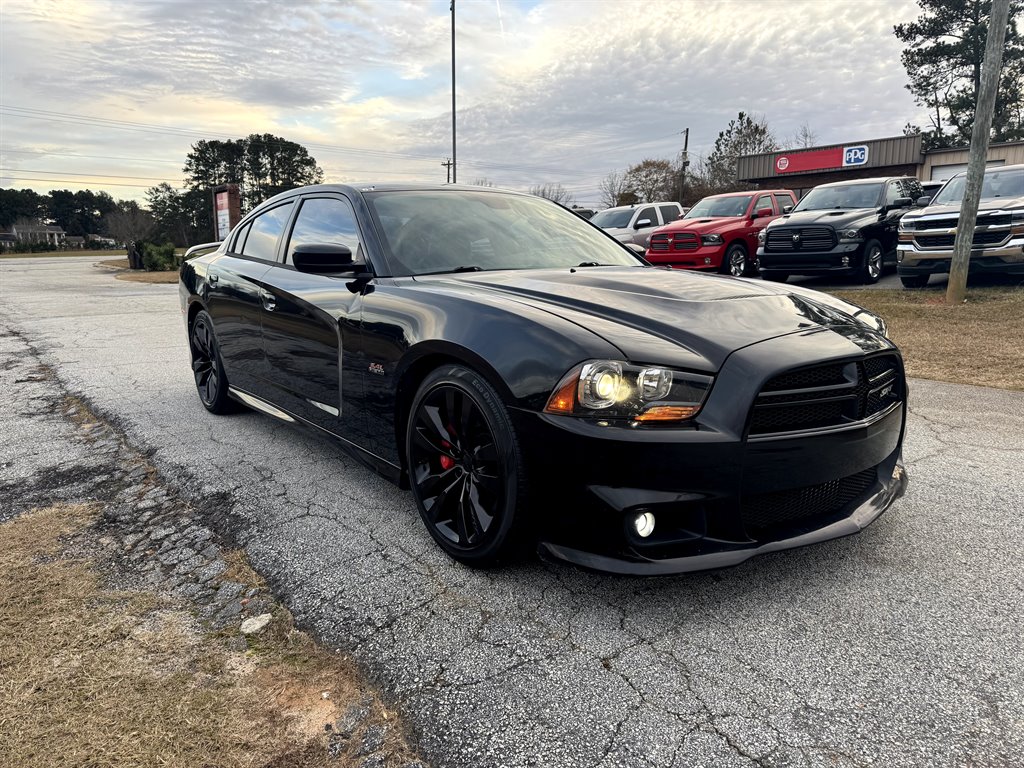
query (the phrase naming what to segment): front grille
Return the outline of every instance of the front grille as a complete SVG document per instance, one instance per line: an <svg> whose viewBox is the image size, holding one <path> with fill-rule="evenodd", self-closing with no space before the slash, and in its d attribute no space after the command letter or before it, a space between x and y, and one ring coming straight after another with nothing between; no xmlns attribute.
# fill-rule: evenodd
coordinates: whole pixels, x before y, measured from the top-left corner
<svg viewBox="0 0 1024 768"><path fill-rule="evenodd" d="M652 235L651 240L650 247L653 252L685 251L696 250L700 245L700 239L696 234L688 232L678 232Z"/></svg>
<svg viewBox="0 0 1024 768"><path fill-rule="evenodd" d="M749 436L765 435L841 426L868 418L901 401L903 396L902 379L898 357L891 355L881 355L854 361L808 367L784 373L772 378L764 385L753 406L750 422Z"/></svg>
<svg viewBox="0 0 1024 768"><path fill-rule="evenodd" d="M949 229L958 227L958 218L931 219L920 219L907 223L911 229L922 230ZM987 226L1009 226L1011 223L1011 214L986 215L982 214L977 217L977 224Z"/></svg>
<svg viewBox="0 0 1024 768"><path fill-rule="evenodd" d="M874 483L877 477L876 469L872 468L846 477L820 484L778 492L748 495L743 498L741 512L743 523L748 535L759 540L806 522L836 515L855 499L867 491Z"/></svg>
<svg viewBox="0 0 1024 768"><path fill-rule="evenodd" d="M830 227L793 227L777 227L767 230L765 247L767 251L781 252L810 251L827 251L835 247L836 243L835 231Z"/></svg>
<svg viewBox="0 0 1024 768"><path fill-rule="evenodd" d="M933 235L926 235L918 234L914 240L921 248L953 247L955 242L955 235L951 234ZM999 244L1008 238L1009 232L1004 230L988 231L975 231L972 243L974 246Z"/></svg>

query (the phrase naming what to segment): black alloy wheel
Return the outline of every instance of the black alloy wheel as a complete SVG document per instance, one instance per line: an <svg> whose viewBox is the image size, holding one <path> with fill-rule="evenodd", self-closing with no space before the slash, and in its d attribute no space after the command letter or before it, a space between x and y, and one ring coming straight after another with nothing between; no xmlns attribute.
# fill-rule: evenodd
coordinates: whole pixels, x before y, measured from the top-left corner
<svg viewBox="0 0 1024 768"><path fill-rule="evenodd" d="M227 394L228 387L222 364L210 315L205 310L199 312L194 319L190 328L189 337L193 374L200 399L206 409L215 414L224 414L236 410L234 404Z"/></svg>
<svg viewBox="0 0 1024 768"><path fill-rule="evenodd" d="M723 259L723 271L735 277L742 277L749 273L750 269L747 252L743 245L736 243L728 248Z"/></svg>
<svg viewBox="0 0 1024 768"><path fill-rule="evenodd" d="M861 276L863 284L872 284L877 283L883 272L883 259L884 257L881 245L877 240L870 240L865 244L864 251L864 258Z"/></svg>
<svg viewBox="0 0 1024 768"><path fill-rule="evenodd" d="M912 289L923 288L927 286L930 279L930 275L902 275L899 277L904 288Z"/></svg>
<svg viewBox="0 0 1024 768"><path fill-rule="evenodd" d="M451 365L433 372L423 381L414 400L408 421L406 447L410 485L422 518L431 536L450 556L466 564L480 567L492 565L519 547L524 524L521 512L525 498L523 463L518 441L506 410L495 390L480 376L466 367Z"/></svg>

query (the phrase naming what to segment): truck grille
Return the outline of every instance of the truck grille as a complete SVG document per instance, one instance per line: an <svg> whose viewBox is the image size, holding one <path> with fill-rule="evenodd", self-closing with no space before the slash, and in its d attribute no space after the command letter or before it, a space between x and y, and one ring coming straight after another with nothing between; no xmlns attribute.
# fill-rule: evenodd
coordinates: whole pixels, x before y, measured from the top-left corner
<svg viewBox="0 0 1024 768"><path fill-rule="evenodd" d="M765 435L841 426L865 419L886 409L903 398L903 381L898 357L891 355L880 355L856 361L803 368L776 376L766 383L753 406L749 431L750 436Z"/></svg>
<svg viewBox="0 0 1024 768"><path fill-rule="evenodd" d="M919 219L912 222L908 222L909 228L920 230L950 229L958 227L958 217L935 219ZM1010 214L1005 214L989 215L979 214L977 221L977 225L992 226L1010 226L1011 222L1011 218Z"/></svg>
<svg viewBox="0 0 1024 768"><path fill-rule="evenodd" d="M836 242L835 231L830 227L778 227L767 230L765 247L767 251L782 252L805 251L827 251L835 247Z"/></svg>
<svg viewBox="0 0 1024 768"><path fill-rule="evenodd" d="M953 247L955 242L955 235L951 234L932 235L918 234L915 238L916 244L923 248L938 248ZM1008 238L1010 234L1008 230L976 230L972 242L976 246L1000 244Z"/></svg>
<svg viewBox="0 0 1024 768"><path fill-rule="evenodd" d="M748 535L755 539L763 540L771 535L804 522L836 514L873 485L877 477L876 469L872 468L843 478L816 485L778 492L751 495L744 497L741 509L742 520Z"/></svg>
<svg viewBox="0 0 1024 768"><path fill-rule="evenodd" d="M696 234L688 232L678 232L674 233L664 233L652 235L650 243L650 251L655 252L686 251L696 250L700 245L700 239Z"/></svg>

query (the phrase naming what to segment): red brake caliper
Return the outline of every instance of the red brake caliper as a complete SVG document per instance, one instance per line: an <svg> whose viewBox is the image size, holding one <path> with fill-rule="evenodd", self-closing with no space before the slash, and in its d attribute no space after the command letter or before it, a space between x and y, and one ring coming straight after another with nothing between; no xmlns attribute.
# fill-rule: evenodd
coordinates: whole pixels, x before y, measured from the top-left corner
<svg viewBox="0 0 1024 768"><path fill-rule="evenodd" d="M443 470L448 470L454 466L455 462L452 458L444 454L440 454L440 463ZM448 441L442 440L441 444L443 448L448 449L452 446Z"/></svg>

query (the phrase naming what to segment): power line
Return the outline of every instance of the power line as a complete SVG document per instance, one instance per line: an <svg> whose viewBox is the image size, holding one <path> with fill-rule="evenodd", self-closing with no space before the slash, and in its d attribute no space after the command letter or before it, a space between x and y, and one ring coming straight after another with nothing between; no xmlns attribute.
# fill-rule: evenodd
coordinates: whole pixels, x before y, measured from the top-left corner
<svg viewBox="0 0 1024 768"><path fill-rule="evenodd" d="M3 176L4 180L25 181L35 181L66 184L70 184L78 186L93 186L146 188L154 186L150 184L129 184L109 182L105 182L101 185L93 184L80 180L60 179L29 177L17 176Z"/></svg>

